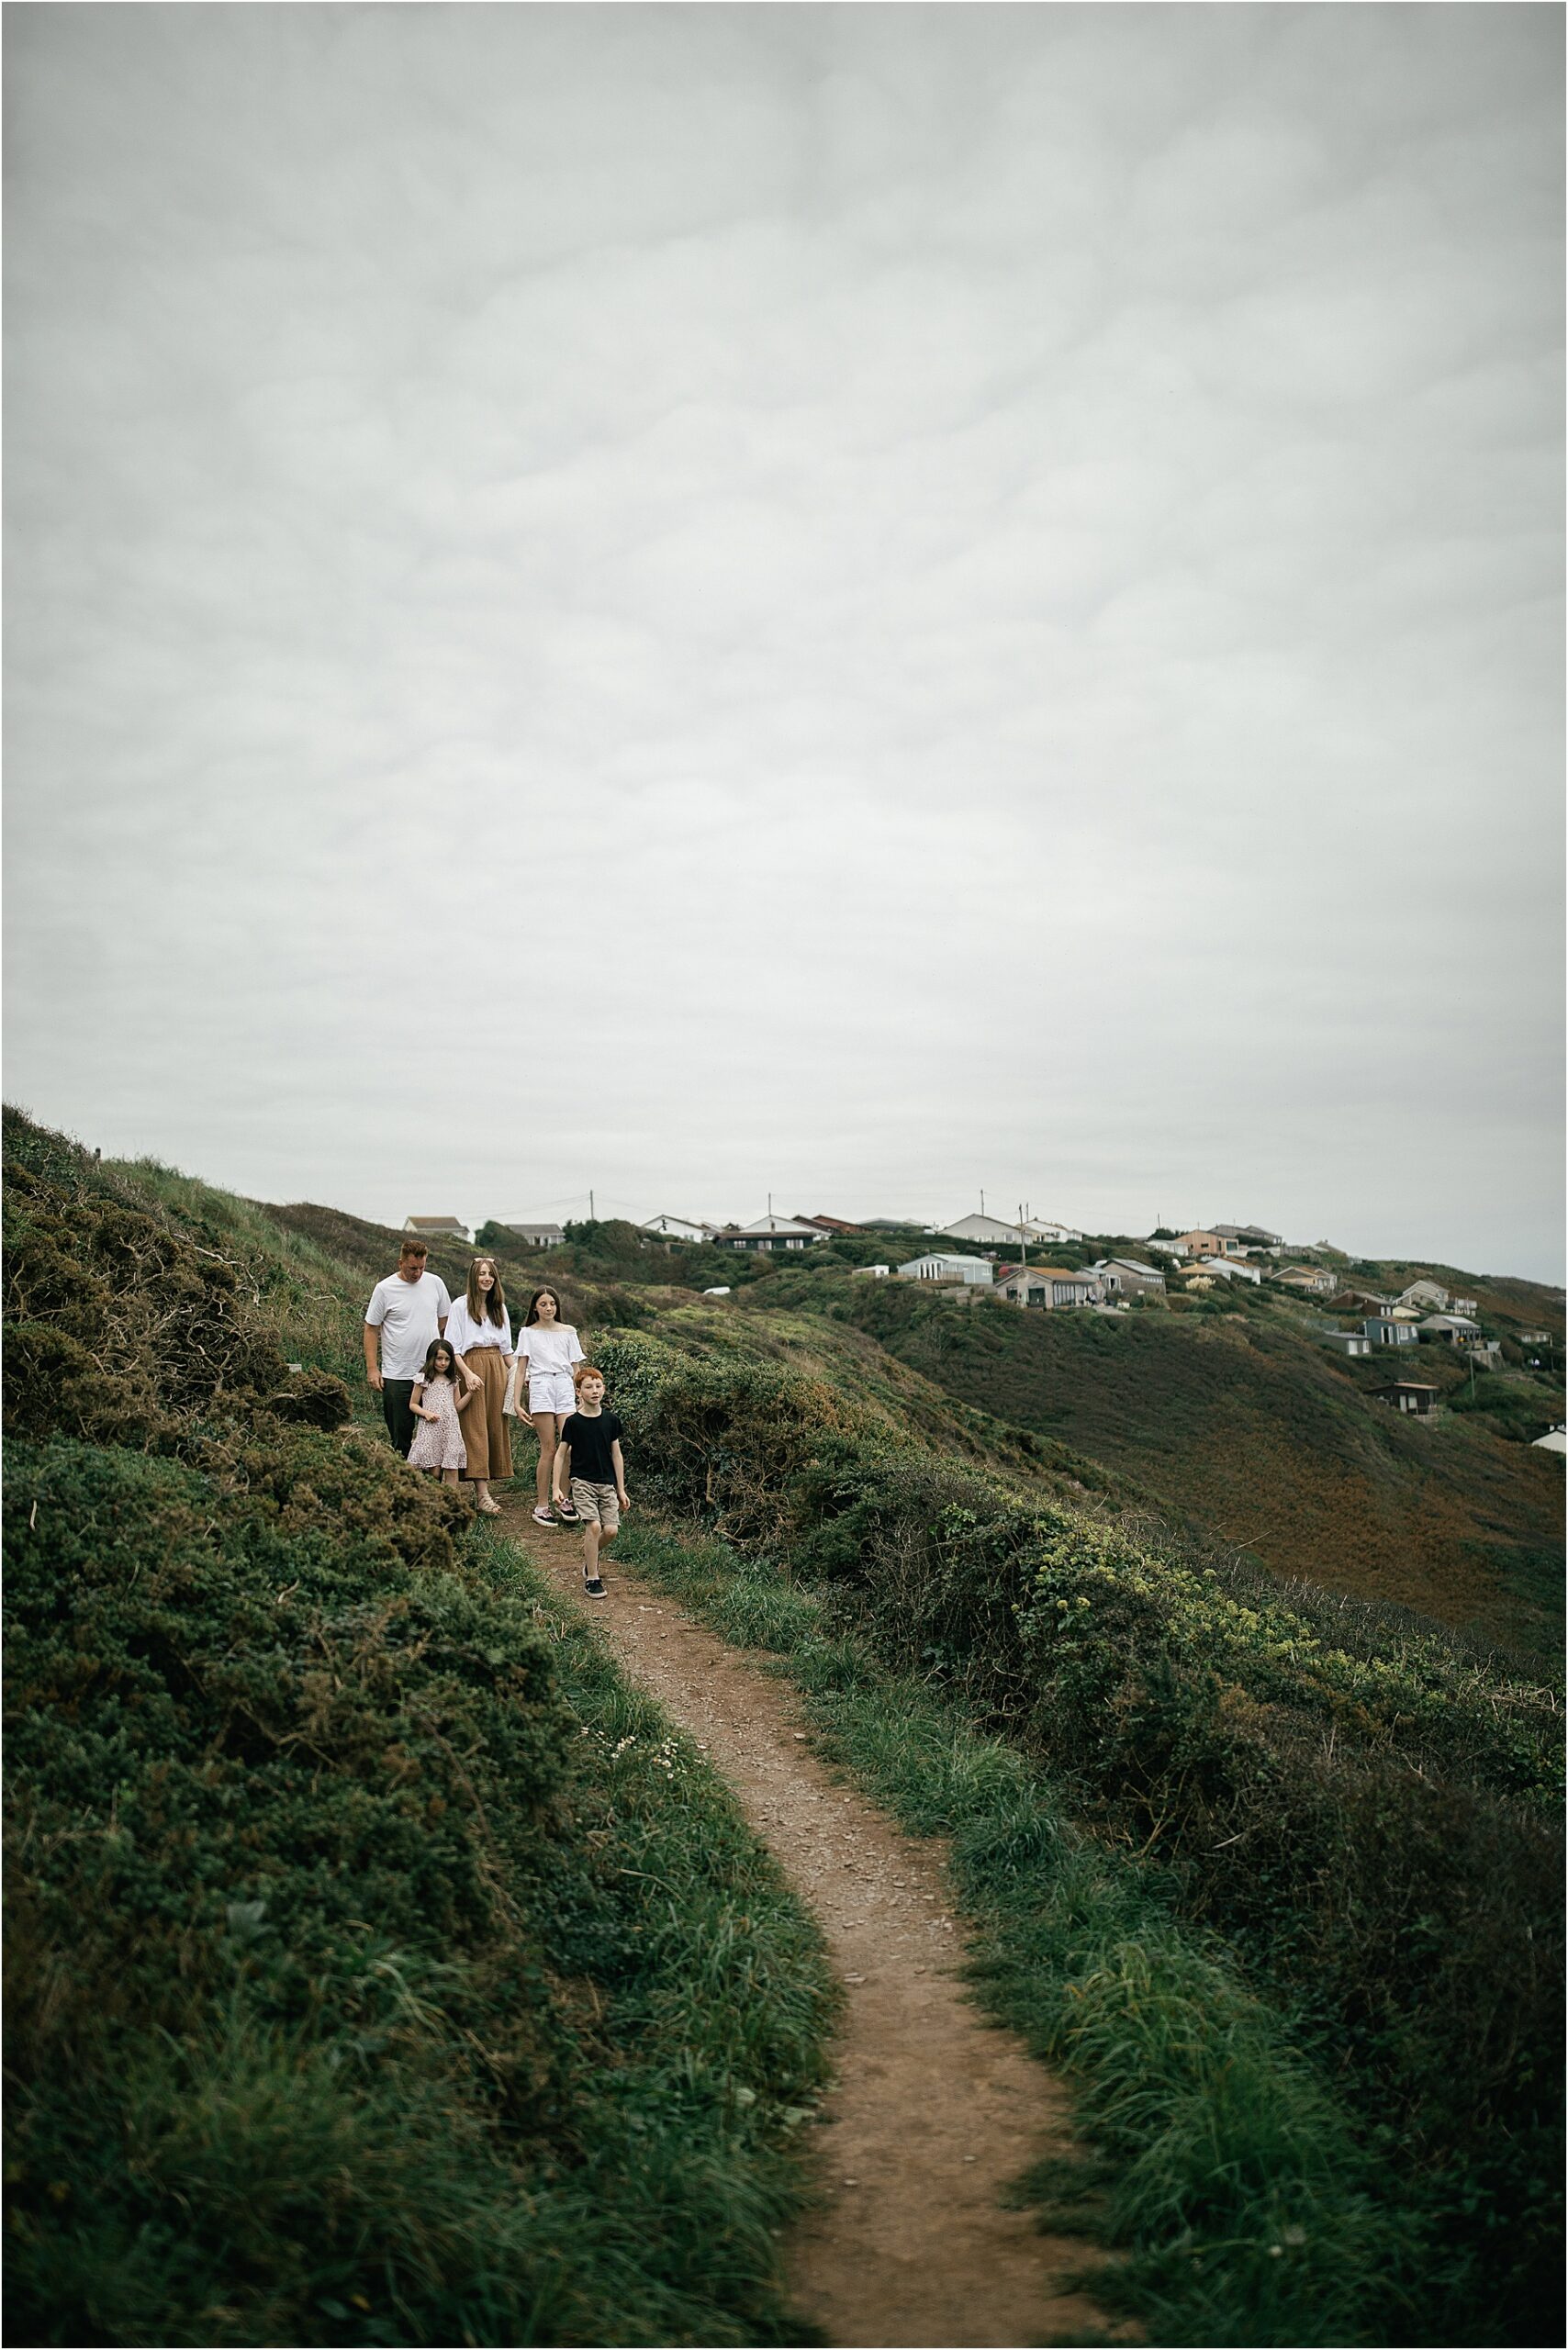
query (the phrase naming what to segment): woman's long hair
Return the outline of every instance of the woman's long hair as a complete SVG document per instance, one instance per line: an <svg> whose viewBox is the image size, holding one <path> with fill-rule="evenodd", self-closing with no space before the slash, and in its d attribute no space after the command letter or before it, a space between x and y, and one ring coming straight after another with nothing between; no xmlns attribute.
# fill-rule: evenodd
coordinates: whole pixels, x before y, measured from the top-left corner
<svg viewBox="0 0 1568 2350"><path fill-rule="evenodd" d="M477 1325L487 1318L498 1327L504 1323L506 1309L502 1282L498 1266L493 1258L480 1255L472 1260L466 1283L466 1304L470 1319ZM481 1266L489 1266L494 1277L493 1283L487 1301L477 1286L477 1275Z"/></svg>
<svg viewBox="0 0 1568 2350"><path fill-rule="evenodd" d="M538 1304L541 1298L547 1295L554 1302L557 1324L564 1323L564 1315L558 1293L552 1287L543 1286L533 1292L524 1322L524 1327L533 1326L538 1320Z"/></svg>

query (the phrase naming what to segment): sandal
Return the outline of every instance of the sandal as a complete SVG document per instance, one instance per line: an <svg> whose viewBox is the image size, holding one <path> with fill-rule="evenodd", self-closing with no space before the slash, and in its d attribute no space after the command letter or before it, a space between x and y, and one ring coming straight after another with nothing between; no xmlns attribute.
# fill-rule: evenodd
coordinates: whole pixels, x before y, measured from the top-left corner
<svg viewBox="0 0 1568 2350"><path fill-rule="evenodd" d="M500 1505L490 1497L476 1505L482 1514L488 1515L501 1515Z"/></svg>

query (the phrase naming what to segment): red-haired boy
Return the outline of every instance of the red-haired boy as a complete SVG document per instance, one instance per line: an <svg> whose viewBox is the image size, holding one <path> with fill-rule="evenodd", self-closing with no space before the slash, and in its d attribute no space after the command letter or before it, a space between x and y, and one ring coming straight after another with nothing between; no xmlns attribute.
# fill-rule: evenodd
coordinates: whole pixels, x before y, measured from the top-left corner
<svg viewBox="0 0 1568 2350"><path fill-rule="evenodd" d="M558 1506L566 1488L583 1529L583 1562L586 1595L596 1598L607 1595L599 1567L600 1550L618 1532L621 1514L628 1508L621 1440L624 1427L616 1415L603 1410L606 1383L601 1371L585 1362L575 1369L578 1407L567 1416L560 1432L554 1467L554 1495Z"/></svg>

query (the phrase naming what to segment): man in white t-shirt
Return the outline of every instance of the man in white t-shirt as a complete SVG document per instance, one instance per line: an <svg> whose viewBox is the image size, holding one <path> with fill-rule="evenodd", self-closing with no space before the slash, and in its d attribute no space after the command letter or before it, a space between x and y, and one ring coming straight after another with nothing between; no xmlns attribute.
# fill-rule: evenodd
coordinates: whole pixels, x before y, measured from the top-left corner
<svg viewBox="0 0 1568 2350"><path fill-rule="evenodd" d="M385 1421L394 1445L407 1458L414 1437L415 1422L410 1404L412 1387L422 1375L428 1347L444 1329L452 1301L441 1277L426 1270L427 1248L423 1242L410 1237L402 1242L398 1272L376 1284L364 1317L364 1343L367 1379L372 1389L382 1393Z"/></svg>

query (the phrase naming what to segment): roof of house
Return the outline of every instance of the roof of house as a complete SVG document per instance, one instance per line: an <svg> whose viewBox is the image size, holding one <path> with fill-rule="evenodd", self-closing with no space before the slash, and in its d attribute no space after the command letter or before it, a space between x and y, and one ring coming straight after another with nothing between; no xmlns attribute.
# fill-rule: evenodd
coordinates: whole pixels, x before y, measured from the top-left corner
<svg viewBox="0 0 1568 2350"><path fill-rule="evenodd" d="M405 1229L420 1233L430 1233L466 1237L468 1228L461 1220L452 1216L409 1216L405 1221Z"/></svg>
<svg viewBox="0 0 1568 2350"><path fill-rule="evenodd" d="M1422 1330L1444 1330L1452 1329L1478 1331L1479 1326L1468 1316L1450 1313L1434 1313L1424 1319L1418 1326Z"/></svg>
<svg viewBox="0 0 1568 2350"><path fill-rule="evenodd" d="M800 1216L795 1220L820 1229L836 1233L850 1234L857 1232L860 1227L852 1223L833 1216L819 1214L810 1216Z"/></svg>
<svg viewBox="0 0 1568 2350"><path fill-rule="evenodd" d="M743 1237L760 1236L766 1234L807 1237L815 1236L815 1226L794 1218L767 1214L743 1227L724 1226L725 1232L737 1232Z"/></svg>

